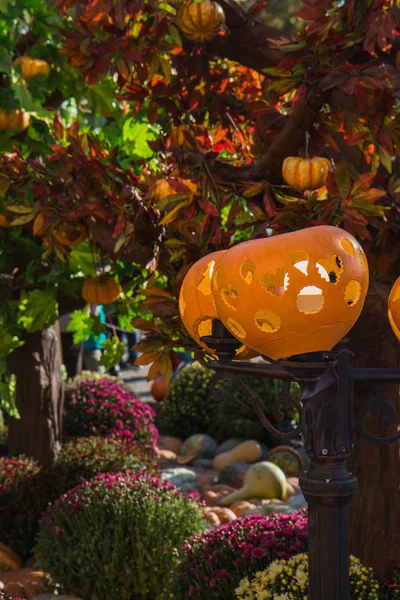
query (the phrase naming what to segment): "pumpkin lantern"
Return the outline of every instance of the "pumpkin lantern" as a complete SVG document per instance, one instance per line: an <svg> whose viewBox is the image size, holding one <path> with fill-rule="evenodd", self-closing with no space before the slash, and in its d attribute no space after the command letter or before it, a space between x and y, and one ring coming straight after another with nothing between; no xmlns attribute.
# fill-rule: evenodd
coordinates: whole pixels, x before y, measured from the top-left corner
<svg viewBox="0 0 400 600"><path fill-rule="evenodd" d="M282 172L284 180L292 187L302 191L309 190L315 190L320 188L325 184L331 167L331 163L328 159L317 157L311 159L295 157L288 157L283 161Z"/></svg>
<svg viewBox="0 0 400 600"><path fill-rule="evenodd" d="M227 329L245 345L274 360L315 351L330 351L350 329L360 315L367 291L369 278L367 260L359 243L346 231L330 226L319 226L313 228L242 243L223 253L213 271L212 290L217 313Z"/></svg>
<svg viewBox="0 0 400 600"><path fill-rule="evenodd" d="M183 6L180 12L178 20L181 29L186 38L192 41L202 43L212 40L219 32L223 27L225 23L225 16L222 7L216 2L209 0L202 0L199 2L195 0L188 0Z"/></svg>
<svg viewBox="0 0 400 600"><path fill-rule="evenodd" d="M214 301L211 286L211 281L214 270L219 264L220 259L224 255L226 251L220 251L209 254L197 261L190 269L186 275L181 288L179 300L179 307L181 318L185 327L188 332L198 344L213 355L214 351L208 347L201 340L202 337L212 335L212 321L219 318ZM242 346L237 352L238 358L250 358L257 355L253 353L248 356L248 349Z"/></svg>
<svg viewBox="0 0 400 600"><path fill-rule="evenodd" d="M100 276L88 278L84 283L82 289L82 296L85 301L90 304L101 304L105 305L110 304L116 300L117 300L122 290L121 285L117 283L113 277L108 275L102 275Z"/></svg>
<svg viewBox="0 0 400 600"><path fill-rule="evenodd" d="M400 341L400 276L394 284L390 293L388 301L388 314L390 323L393 331L398 340Z"/></svg>

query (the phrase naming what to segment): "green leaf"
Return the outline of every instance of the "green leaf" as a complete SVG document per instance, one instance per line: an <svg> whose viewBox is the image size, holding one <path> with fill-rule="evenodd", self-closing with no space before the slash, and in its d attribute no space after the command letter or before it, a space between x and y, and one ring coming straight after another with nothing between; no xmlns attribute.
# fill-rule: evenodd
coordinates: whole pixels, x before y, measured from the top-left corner
<svg viewBox="0 0 400 600"><path fill-rule="evenodd" d="M25 328L28 333L39 331L49 326L57 320L58 316L58 305L54 291L36 289L28 292L25 289L21 294L21 298L18 306L19 312L17 322Z"/></svg>
<svg viewBox="0 0 400 600"><path fill-rule="evenodd" d="M79 343L87 340L92 333L92 321L90 317L90 314L84 311L74 311L71 315L67 327L68 332L73 332L73 341L75 345Z"/></svg>
<svg viewBox="0 0 400 600"><path fill-rule="evenodd" d="M5 410L12 418L21 419L15 402L16 398L16 376L12 374L7 376L5 380L0 382L0 408Z"/></svg>
<svg viewBox="0 0 400 600"><path fill-rule="evenodd" d="M68 259L68 266L74 273L81 272L88 277L96 275L96 269L94 261L100 265L98 251L94 249L92 250L88 241L86 241L73 248Z"/></svg>
<svg viewBox="0 0 400 600"><path fill-rule="evenodd" d="M390 155L386 149L383 146L379 145L378 149L380 160L382 164L386 169L389 173L392 173L392 163Z"/></svg>
<svg viewBox="0 0 400 600"><path fill-rule="evenodd" d="M105 366L106 370L108 370L120 362L123 355L125 351L125 346L118 338L114 337L105 341L103 345L103 352L101 360L99 361L99 365Z"/></svg>
<svg viewBox="0 0 400 600"><path fill-rule="evenodd" d="M130 155L139 158L150 158L153 154L153 152L147 144L148 141L153 141L157 138L157 134L155 133L154 128L145 122L136 121L134 118L128 118L124 123L122 131L122 138L125 145L125 151Z"/></svg>
<svg viewBox="0 0 400 600"><path fill-rule="evenodd" d="M5 357L16 349L24 344L24 342L20 340L17 336L11 334L7 331L1 328L0 333L0 357Z"/></svg>
<svg viewBox="0 0 400 600"><path fill-rule="evenodd" d="M11 74L12 63L11 58L9 54L5 48L1 48L0 51L0 72L2 72L10 76ZM0 12L1 10L1 0L0 1Z"/></svg>

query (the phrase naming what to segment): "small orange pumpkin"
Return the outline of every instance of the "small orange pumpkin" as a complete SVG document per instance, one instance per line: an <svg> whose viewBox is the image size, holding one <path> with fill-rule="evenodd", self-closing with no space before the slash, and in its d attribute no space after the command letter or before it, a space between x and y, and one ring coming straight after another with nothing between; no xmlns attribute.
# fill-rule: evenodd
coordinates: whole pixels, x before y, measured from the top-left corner
<svg viewBox="0 0 400 600"><path fill-rule="evenodd" d="M38 59L34 59L28 56L22 56L13 63L21 66L21 72L24 79L27 80L37 75L43 75L47 78L50 72L50 66L46 61Z"/></svg>
<svg viewBox="0 0 400 600"><path fill-rule="evenodd" d="M189 195L196 193L197 189L197 185L189 180L177 178L171 178L170 180L166 179L162 179L157 182L154 188L153 193L154 198L157 203L169 196L180 193L174 189L171 184L174 180L182 184L189 190Z"/></svg>
<svg viewBox="0 0 400 600"><path fill-rule="evenodd" d="M87 238L87 234L85 230L80 226L73 225L68 223L61 223L55 231L54 234L55 239L61 244L67 246L76 246L83 242Z"/></svg>
<svg viewBox="0 0 400 600"><path fill-rule="evenodd" d="M219 32L223 27L225 23L225 16L222 7L216 2L209 0L201 0L199 3L194 0L188 0L183 6L179 16L179 25L186 38L192 41L202 43L212 40Z"/></svg>
<svg viewBox="0 0 400 600"><path fill-rule="evenodd" d="M289 157L284 160L282 168L283 179L292 187L302 191L309 190L315 190L321 188L326 182L330 170L331 164L327 158L315 157L311 159L295 157Z"/></svg>
<svg viewBox="0 0 400 600"><path fill-rule="evenodd" d="M114 277L107 275L102 275L100 276L88 278L84 283L82 289L82 296L85 301L90 304L110 304L116 300L117 300L122 290L121 285L115 281Z"/></svg>
<svg viewBox="0 0 400 600"><path fill-rule="evenodd" d="M168 391L168 387L165 382L164 378L160 374L154 381L151 387L151 393L153 397L156 401L162 401L165 397Z"/></svg>
<svg viewBox="0 0 400 600"><path fill-rule="evenodd" d="M388 314L390 323L393 331L398 340L400 341L400 276L394 284L390 293L388 301Z"/></svg>
<svg viewBox="0 0 400 600"><path fill-rule="evenodd" d="M0 214L0 227L4 228L8 228L12 226L11 225L7 218L4 215Z"/></svg>
<svg viewBox="0 0 400 600"><path fill-rule="evenodd" d="M15 109L7 112L0 111L0 131L13 130L13 129L21 131L25 130L29 126L30 118L30 114L23 109Z"/></svg>

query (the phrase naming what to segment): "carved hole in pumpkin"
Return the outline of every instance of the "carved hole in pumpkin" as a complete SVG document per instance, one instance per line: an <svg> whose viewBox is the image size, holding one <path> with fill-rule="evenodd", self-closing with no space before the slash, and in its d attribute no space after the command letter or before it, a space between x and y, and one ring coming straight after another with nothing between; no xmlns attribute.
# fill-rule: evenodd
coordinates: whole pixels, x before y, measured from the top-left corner
<svg viewBox="0 0 400 600"><path fill-rule="evenodd" d="M330 258L321 258L316 262L316 266L319 274L325 281L335 284L338 283L340 276L343 271L343 263L342 259L338 256L335 255Z"/></svg>
<svg viewBox="0 0 400 600"><path fill-rule="evenodd" d="M344 298L347 305L352 306L356 305L360 298L361 294L361 285L359 281L355 280L351 280L347 285L345 291Z"/></svg>
<svg viewBox="0 0 400 600"><path fill-rule="evenodd" d="M198 321L196 325L197 334L199 339L202 337L207 336L211 336L212 334L212 319L208 317L204 317Z"/></svg>
<svg viewBox="0 0 400 600"><path fill-rule="evenodd" d="M214 268L215 264L215 260L211 260L208 264L203 274L200 282L197 286L197 288L203 295L208 296L212 293L211 287L211 283L212 275Z"/></svg>
<svg viewBox="0 0 400 600"><path fill-rule="evenodd" d="M231 331L234 336L241 339L245 338L247 334L244 328L235 320L229 317L227 319L227 325L228 327Z"/></svg>
<svg viewBox="0 0 400 600"><path fill-rule="evenodd" d="M298 294L296 303L299 311L306 314L313 314L319 312L322 308L324 303L324 299L323 294L321 289L315 286L305 286Z"/></svg>
<svg viewBox="0 0 400 600"><path fill-rule="evenodd" d="M355 257L355 250L354 246L351 241L345 238L344 237L341 241L341 245L343 249L349 256L354 257Z"/></svg>
<svg viewBox="0 0 400 600"><path fill-rule="evenodd" d="M215 271L213 275L212 280L212 285L215 291L218 288L220 275L220 268L217 268Z"/></svg>
<svg viewBox="0 0 400 600"><path fill-rule="evenodd" d="M265 309L261 309L255 313L255 323L257 327L266 333L273 333L279 330L281 324L281 320L279 316L275 313L271 311Z"/></svg>
<svg viewBox="0 0 400 600"><path fill-rule="evenodd" d="M183 295L181 292L179 299L179 311L181 316L183 316L186 308L186 303L183 297Z"/></svg>
<svg viewBox="0 0 400 600"><path fill-rule="evenodd" d="M245 282L249 285L252 283L253 278L255 269L255 265L253 261L252 260L248 260L243 263L240 267L240 275Z"/></svg>
<svg viewBox="0 0 400 600"><path fill-rule="evenodd" d="M263 288L272 295L280 297L283 296L288 287L289 283L289 276L287 272L282 269L278 269L274 274L268 273L263 274L260 278L260 283Z"/></svg>
<svg viewBox="0 0 400 600"><path fill-rule="evenodd" d="M238 301L239 297L238 291L234 285L234 284L230 283L229 285L221 289L221 295L222 299L227 306L232 309L236 311L236 305Z"/></svg>
<svg viewBox="0 0 400 600"><path fill-rule="evenodd" d="M368 262L364 252L362 251L364 250L360 250L359 255L362 265L363 269L368 272L369 268L368 267Z"/></svg>
<svg viewBox="0 0 400 600"><path fill-rule="evenodd" d="M305 275L307 276L308 274L308 269L309 261L307 260L302 260L304 261L300 261L294 264L294 267L300 271Z"/></svg>

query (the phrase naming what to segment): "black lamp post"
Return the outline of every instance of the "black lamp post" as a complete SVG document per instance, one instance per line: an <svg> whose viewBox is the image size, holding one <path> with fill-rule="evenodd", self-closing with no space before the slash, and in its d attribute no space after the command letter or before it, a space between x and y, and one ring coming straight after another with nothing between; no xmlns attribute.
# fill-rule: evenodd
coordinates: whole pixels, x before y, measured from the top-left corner
<svg viewBox="0 0 400 600"><path fill-rule="evenodd" d="M215 384L220 379L233 378L243 388L261 423L276 438L287 440L301 435L311 462L309 469L300 475L300 486L309 507L309 600L349 600L349 504L357 489L357 479L346 469L346 459L351 455L353 432L373 443L384 444L400 441L400 431L384 439L378 438L364 428L364 417L369 411L384 412L383 424L389 426L395 424L396 414L385 398L384 384L400 384L400 369L353 368L353 355L343 339L359 317L368 287L368 266L363 250L354 238L339 228L322 226L238 245L227 251L214 253L198 261L186 275L180 294L180 312L184 325L197 342L217 357L204 363L216 371L213 380L214 394L219 393ZM288 408L295 408L299 414L299 424L291 431L280 431L265 417L260 400L246 385L240 375L253 375L283 380L283 395L276 401L273 412L277 422L282 421ZM389 319L395 334L400 341L400 277L389 298ZM374 394L356 414L354 403L354 389L357 383L370 383L374 388ZM250 347L264 358L262 363L244 362L239 359L248 353ZM289 394L290 382L297 382L301 389L299 401Z"/></svg>

